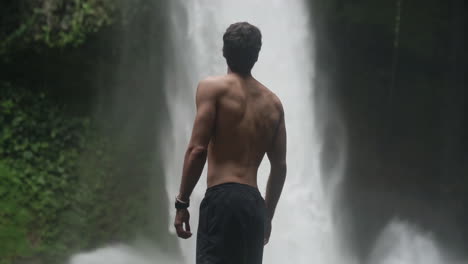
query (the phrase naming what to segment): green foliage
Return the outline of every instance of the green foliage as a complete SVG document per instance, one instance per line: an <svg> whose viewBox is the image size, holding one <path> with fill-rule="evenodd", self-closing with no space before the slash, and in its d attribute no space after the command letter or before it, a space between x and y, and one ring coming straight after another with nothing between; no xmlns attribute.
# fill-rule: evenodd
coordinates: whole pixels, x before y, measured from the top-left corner
<svg viewBox="0 0 468 264"><path fill-rule="evenodd" d="M44 1L43 7L34 9L34 16L38 23L33 28L35 40L44 42L50 47L63 47L69 45L78 45L83 43L87 34L96 32L102 27L111 23L112 19L111 17L115 7L113 1L103 0L75 0L71 1L59 0Z"/></svg>
<svg viewBox="0 0 468 264"><path fill-rule="evenodd" d="M22 193L19 181L18 173L10 169L2 162L0 162L0 177L2 184L0 187L0 208L2 209L0 215L0 256L7 258L7 259L17 255L27 255L30 250L30 244L27 238L27 227L31 218L30 213L26 209L19 207L23 200L18 194ZM21 209L17 211L18 208L22 208Z"/></svg>
<svg viewBox="0 0 468 264"><path fill-rule="evenodd" d="M77 118L70 119L63 115L59 107L51 107L46 101L44 93L37 97L25 90L15 90L11 87L4 85L1 90L0 103L0 183L0 207L2 208L0 216L0 241L7 244L1 246L0 257L9 259L19 255L24 256L43 253L46 244L50 243L56 239L60 230L56 227L60 214L70 206L72 196L71 187L77 178L76 171L79 154L86 146L86 133L89 133L89 121Z"/></svg>
<svg viewBox="0 0 468 264"><path fill-rule="evenodd" d="M113 155L116 151L109 141L96 133L89 119L69 116L65 112L63 107L55 106L44 93L36 93L2 84L0 88L0 254L1 264L7 264L30 258L42 260L46 263L58 263L74 251L95 246L116 239L127 239L133 233L129 227L135 225L135 219L143 219L145 193L141 192L129 198L123 198L119 193L115 193L118 181L112 180L120 172Z"/></svg>
<svg viewBox="0 0 468 264"><path fill-rule="evenodd" d="M5 54L13 47L18 45L22 46L26 46L33 43L44 45L52 48L62 48L68 46L77 46L83 43L89 34L97 32L103 27L111 24L116 11L116 2L111 0L47 0L33 1L21 0L16 2L17 5L22 7L18 13L6 13L2 15L13 17L7 22L14 25L6 25L6 31L0 33L1 38L0 45L0 55Z"/></svg>

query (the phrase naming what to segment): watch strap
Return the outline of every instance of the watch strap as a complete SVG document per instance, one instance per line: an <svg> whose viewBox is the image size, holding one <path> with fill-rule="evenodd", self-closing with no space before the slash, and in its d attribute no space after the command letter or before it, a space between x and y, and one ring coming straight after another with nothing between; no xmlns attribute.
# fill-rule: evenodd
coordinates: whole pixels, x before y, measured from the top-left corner
<svg viewBox="0 0 468 264"><path fill-rule="evenodd" d="M181 200L177 197L176 196L175 203L175 208L178 209L185 209L189 208L190 204L190 201L183 201Z"/></svg>

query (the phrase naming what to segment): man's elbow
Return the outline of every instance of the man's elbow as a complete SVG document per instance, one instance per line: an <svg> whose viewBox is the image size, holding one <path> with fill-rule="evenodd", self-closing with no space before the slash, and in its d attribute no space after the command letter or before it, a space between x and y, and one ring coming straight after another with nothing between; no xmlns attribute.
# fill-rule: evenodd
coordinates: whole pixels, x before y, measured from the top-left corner
<svg viewBox="0 0 468 264"><path fill-rule="evenodd" d="M191 158L191 159L195 160L202 159L206 159L206 157L208 152L208 148L207 146L195 145L190 145L187 150L187 152Z"/></svg>

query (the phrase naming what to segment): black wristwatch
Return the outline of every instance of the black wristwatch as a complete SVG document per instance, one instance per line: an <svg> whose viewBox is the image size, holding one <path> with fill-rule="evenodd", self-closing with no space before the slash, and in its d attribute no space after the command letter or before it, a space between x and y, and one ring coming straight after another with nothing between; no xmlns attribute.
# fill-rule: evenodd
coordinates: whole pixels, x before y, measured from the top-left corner
<svg viewBox="0 0 468 264"><path fill-rule="evenodd" d="M189 207L190 203L189 201L186 202L181 200L177 197L176 196L175 203L175 208L179 210L180 209L187 209Z"/></svg>

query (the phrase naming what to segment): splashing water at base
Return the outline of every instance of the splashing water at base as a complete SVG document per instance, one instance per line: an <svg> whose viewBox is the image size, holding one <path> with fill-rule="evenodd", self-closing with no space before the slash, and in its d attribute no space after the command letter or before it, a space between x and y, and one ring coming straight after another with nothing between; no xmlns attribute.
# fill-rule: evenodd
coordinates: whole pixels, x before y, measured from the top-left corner
<svg viewBox="0 0 468 264"><path fill-rule="evenodd" d="M125 245L117 245L99 249L91 252L77 254L70 259L69 264L179 264L164 253L154 248L150 248L148 244L144 247L138 247L138 249Z"/></svg>
<svg viewBox="0 0 468 264"><path fill-rule="evenodd" d="M459 262L448 258L433 239L430 233L426 233L411 225L411 224L400 221L394 220L383 230L378 238L370 257L368 264L457 264L468 263L466 262Z"/></svg>
<svg viewBox="0 0 468 264"><path fill-rule="evenodd" d="M434 241L429 233L425 233L413 226L407 223L399 221L393 221L384 229L378 238L370 257L365 263L370 264L468 264L466 261L452 260L445 256L438 246ZM90 252L77 254L70 259L69 264L182 264L182 262L178 261L159 250L154 246L147 244L142 247L132 247L125 245L119 245L111 246ZM359 263L352 259L342 259L338 262L321 262L324 264L333 263L346 264ZM289 256L288 251L283 251L279 253ZM186 261L183 263L193 263L193 261ZM270 262L264 261L264 263L272 263ZM311 261L307 263L315 263Z"/></svg>

